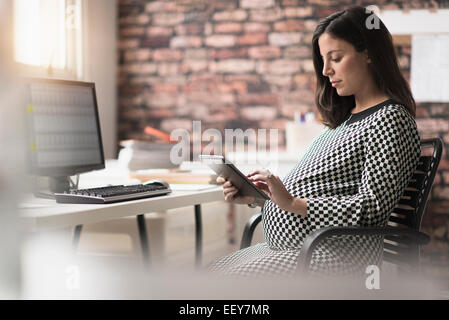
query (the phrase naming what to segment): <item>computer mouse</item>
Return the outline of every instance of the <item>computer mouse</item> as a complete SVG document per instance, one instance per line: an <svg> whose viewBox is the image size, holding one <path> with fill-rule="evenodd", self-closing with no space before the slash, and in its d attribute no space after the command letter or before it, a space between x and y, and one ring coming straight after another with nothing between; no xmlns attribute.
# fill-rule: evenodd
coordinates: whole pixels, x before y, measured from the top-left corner
<svg viewBox="0 0 449 320"><path fill-rule="evenodd" d="M142 184L146 185L150 184L154 184L162 186L166 188L169 188L170 187L168 183L166 181L160 180L158 180L154 179L156 180L151 180L147 181L144 183Z"/></svg>

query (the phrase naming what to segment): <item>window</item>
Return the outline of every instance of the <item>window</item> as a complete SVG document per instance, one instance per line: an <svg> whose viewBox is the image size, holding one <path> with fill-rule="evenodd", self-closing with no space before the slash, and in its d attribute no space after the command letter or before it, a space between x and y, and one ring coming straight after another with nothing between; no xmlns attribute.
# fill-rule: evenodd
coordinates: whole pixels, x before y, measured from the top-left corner
<svg viewBox="0 0 449 320"><path fill-rule="evenodd" d="M14 0L14 54L21 71L27 75L51 77L55 76L76 79L82 78L82 37L81 10L82 0Z"/></svg>

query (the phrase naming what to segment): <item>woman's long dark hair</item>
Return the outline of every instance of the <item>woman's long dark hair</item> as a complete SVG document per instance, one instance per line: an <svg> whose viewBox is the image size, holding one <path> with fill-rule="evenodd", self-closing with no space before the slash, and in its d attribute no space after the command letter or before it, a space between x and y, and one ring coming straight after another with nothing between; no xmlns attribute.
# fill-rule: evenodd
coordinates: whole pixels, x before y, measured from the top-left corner
<svg viewBox="0 0 449 320"><path fill-rule="evenodd" d="M408 83L400 71L391 35L380 19L371 12L361 6L355 6L345 10L335 13L320 21L314 33L312 42L313 48L313 59L317 80L315 100L324 124L333 129L340 125L351 109L355 107L355 96L339 96L328 80L322 73L324 63L320 53L318 39L323 33L327 33L335 37L348 42L359 52L366 50L371 61L370 68L377 86L387 96L404 105L413 117L415 116L416 105Z"/></svg>

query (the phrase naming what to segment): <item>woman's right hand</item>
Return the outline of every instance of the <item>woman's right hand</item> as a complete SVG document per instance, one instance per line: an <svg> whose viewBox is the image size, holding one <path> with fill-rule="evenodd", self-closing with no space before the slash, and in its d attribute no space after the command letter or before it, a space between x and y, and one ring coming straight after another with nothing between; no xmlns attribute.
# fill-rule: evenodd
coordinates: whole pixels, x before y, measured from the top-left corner
<svg viewBox="0 0 449 320"><path fill-rule="evenodd" d="M226 203L227 202L230 202L238 204L253 204L255 200L255 198L254 197L246 196L236 196L237 192L238 194L238 189L234 186L233 186L231 182L224 179L223 177L219 176L216 180L218 184L222 185Z"/></svg>

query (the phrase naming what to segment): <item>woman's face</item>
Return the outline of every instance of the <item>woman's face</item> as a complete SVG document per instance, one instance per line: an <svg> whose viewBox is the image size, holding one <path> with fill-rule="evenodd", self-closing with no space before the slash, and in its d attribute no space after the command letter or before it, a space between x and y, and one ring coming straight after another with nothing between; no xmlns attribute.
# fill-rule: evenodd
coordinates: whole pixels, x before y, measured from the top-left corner
<svg viewBox="0 0 449 320"><path fill-rule="evenodd" d="M320 51L324 64L322 74L328 78L332 86L337 90L337 95L344 96L356 95L364 92L364 87L371 79L371 73L368 67L370 60L365 52L357 52L351 44L343 40L334 37L328 33L324 33L319 37L318 42Z"/></svg>

